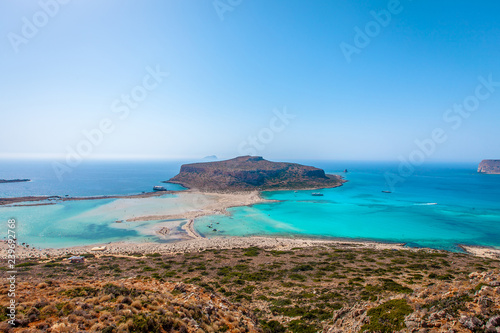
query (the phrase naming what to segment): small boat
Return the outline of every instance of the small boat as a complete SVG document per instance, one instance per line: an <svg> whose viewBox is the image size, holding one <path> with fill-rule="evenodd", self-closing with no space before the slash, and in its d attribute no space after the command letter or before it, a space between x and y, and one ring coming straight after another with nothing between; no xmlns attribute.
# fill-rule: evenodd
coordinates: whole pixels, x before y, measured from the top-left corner
<svg viewBox="0 0 500 333"><path fill-rule="evenodd" d="M390 191L380 191L383 193L393 193Z"/></svg>
<svg viewBox="0 0 500 333"><path fill-rule="evenodd" d="M323 194L318 192L314 192L316 193L312 193L312 196L323 196Z"/></svg>
<svg viewBox="0 0 500 333"><path fill-rule="evenodd" d="M216 222L216 224L219 224L219 222Z"/></svg>
<svg viewBox="0 0 500 333"><path fill-rule="evenodd" d="M213 231L214 232L216 232L218 230L214 228Z"/></svg>
<svg viewBox="0 0 500 333"><path fill-rule="evenodd" d="M348 170L346 169L345 168L344 173L348 173Z"/></svg>
<svg viewBox="0 0 500 333"><path fill-rule="evenodd" d="M212 226L211 225L207 225L208 228L212 228Z"/></svg>
<svg viewBox="0 0 500 333"><path fill-rule="evenodd" d="M122 220L116 220L115 223L121 223L124 221Z"/></svg>
<svg viewBox="0 0 500 333"><path fill-rule="evenodd" d="M153 189L155 191L167 191L167 189L163 186L154 186Z"/></svg>

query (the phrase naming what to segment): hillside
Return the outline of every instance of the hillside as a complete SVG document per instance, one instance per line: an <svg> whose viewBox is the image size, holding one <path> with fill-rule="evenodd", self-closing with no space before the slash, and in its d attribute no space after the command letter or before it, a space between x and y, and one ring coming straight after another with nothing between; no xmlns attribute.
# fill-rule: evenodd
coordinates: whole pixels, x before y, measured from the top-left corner
<svg viewBox="0 0 500 333"><path fill-rule="evenodd" d="M208 250L201 252L170 254L134 254L130 256L96 256L89 254L84 264L72 264L61 258L40 261L31 259L18 263L17 310L18 327L12 332L61 332L96 331L109 333L128 332L260 332L265 333L414 332L500 332L500 264L498 260L478 258L470 255L422 249L394 250L379 250L346 244L287 250L276 250L257 248ZM7 331L8 284L0 287L0 331Z"/></svg>
<svg viewBox="0 0 500 333"><path fill-rule="evenodd" d="M500 160L484 160L479 164L478 171L479 173L494 174L500 174Z"/></svg>
<svg viewBox="0 0 500 333"><path fill-rule="evenodd" d="M326 175L324 170L310 166L306 166L294 163L276 162L267 161L261 157L247 156L241 156L230 160L182 165L179 174L166 182L180 184L186 187L206 191L236 191L259 190L271 190L288 189L292 190L319 188L328 188L340 186L343 182L340 176L334 175Z"/></svg>

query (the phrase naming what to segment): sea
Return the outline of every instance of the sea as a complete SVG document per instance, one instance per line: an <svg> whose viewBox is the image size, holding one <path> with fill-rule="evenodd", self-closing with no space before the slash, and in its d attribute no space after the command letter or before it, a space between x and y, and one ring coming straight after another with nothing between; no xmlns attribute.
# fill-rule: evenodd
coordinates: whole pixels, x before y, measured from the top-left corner
<svg viewBox="0 0 500 333"><path fill-rule="evenodd" d="M474 245L500 248L500 175L477 174L477 163L428 163L402 173L397 162L310 161L290 160L294 162L320 167L328 173L341 174L347 182L337 188L308 191L263 191L263 197L273 202L229 209L230 215L205 216L195 220L195 230L205 237L252 236L256 235L380 241L380 242L403 243L410 247L425 247L461 252L459 245ZM148 231L151 226L165 221L134 222L134 226L125 228L114 222L131 214L148 215L170 206L175 210L186 210L174 194L167 194L142 205L140 200L126 207L122 204L123 199L108 199L73 201L59 201L55 204L39 206L0 206L0 235L7 235L7 221L15 218L18 241L39 248L55 248L121 241L143 242L148 241L165 242ZM181 186L160 183L177 174L184 161L86 161L59 180L50 161L0 161L0 179L29 178L32 182L0 184L0 197L11 197L41 195L74 196L87 197L92 196L137 194L150 191L154 185L163 185L172 190L182 190ZM313 196L312 192L319 192L323 196Z"/></svg>

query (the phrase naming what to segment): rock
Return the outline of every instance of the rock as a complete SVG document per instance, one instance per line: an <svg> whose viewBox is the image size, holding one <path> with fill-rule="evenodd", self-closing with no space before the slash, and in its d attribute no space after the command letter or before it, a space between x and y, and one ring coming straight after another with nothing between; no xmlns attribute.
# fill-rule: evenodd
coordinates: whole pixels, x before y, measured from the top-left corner
<svg viewBox="0 0 500 333"><path fill-rule="evenodd" d="M429 315L429 320L436 320L441 319L446 317L446 311L442 310L438 312L435 312Z"/></svg>
<svg viewBox="0 0 500 333"><path fill-rule="evenodd" d="M493 303L493 300L487 297L483 296L479 298L478 303L481 307L485 308L489 308Z"/></svg>
<svg viewBox="0 0 500 333"><path fill-rule="evenodd" d="M490 295L494 290L492 287L484 285L477 293L477 295L484 296Z"/></svg>
<svg viewBox="0 0 500 333"><path fill-rule="evenodd" d="M12 326L6 322L0 322L0 332L4 332L7 333L13 331Z"/></svg>
<svg viewBox="0 0 500 333"><path fill-rule="evenodd" d="M483 325L483 322L477 318L476 317L472 317L462 316L460 319L460 323L466 328L472 331L473 331L479 328Z"/></svg>
<svg viewBox="0 0 500 333"><path fill-rule="evenodd" d="M500 174L500 160L484 160L479 164L478 171L479 173L494 174Z"/></svg>
<svg viewBox="0 0 500 333"><path fill-rule="evenodd" d="M419 326L419 322L411 320L407 320L406 322L405 320L405 324L408 329L408 330L412 331L418 328Z"/></svg>
<svg viewBox="0 0 500 333"><path fill-rule="evenodd" d="M489 319L486 325L486 328L493 327L500 327L500 315L496 315L498 316L494 316Z"/></svg>

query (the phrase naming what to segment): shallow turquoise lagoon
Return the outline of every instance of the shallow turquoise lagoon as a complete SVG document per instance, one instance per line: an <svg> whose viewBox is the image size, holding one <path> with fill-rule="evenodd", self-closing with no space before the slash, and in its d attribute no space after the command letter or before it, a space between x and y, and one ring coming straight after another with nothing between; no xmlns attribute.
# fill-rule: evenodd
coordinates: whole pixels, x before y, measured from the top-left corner
<svg viewBox="0 0 500 333"><path fill-rule="evenodd" d="M312 191L287 191L265 192L263 197L280 202L260 204L249 207L238 207L230 209L230 216L206 216L196 220L195 227L199 233L208 237L263 235L302 236L358 239L392 242L403 242L415 247L427 247L459 251L458 244L493 246L500 246L500 177L477 174L474 169L463 166L437 166L420 170L391 189L386 182L385 171L389 167L382 165L375 165L369 170L361 168L352 170L343 176L349 181L340 188L319 190L325 195L317 198L311 195ZM218 230L215 233L209 225ZM388 190L392 193L382 193Z"/></svg>
<svg viewBox="0 0 500 333"><path fill-rule="evenodd" d="M169 194L159 197L136 199L110 199L67 201L51 205L12 207L0 206L0 221L4 221L0 226L0 231L3 235L7 235L7 221L12 218L16 220L16 234L19 242L28 244L33 247L42 248L56 248L119 241L130 241L137 242L152 241L163 242L164 240L156 236L152 228L166 222L165 220L155 221L129 222L116 223L115 221L132 218L138 216L161 215L167 212L178 213L190 208L182 204L176 195ZM176 230L178 222L173 224Z"/></svg>

